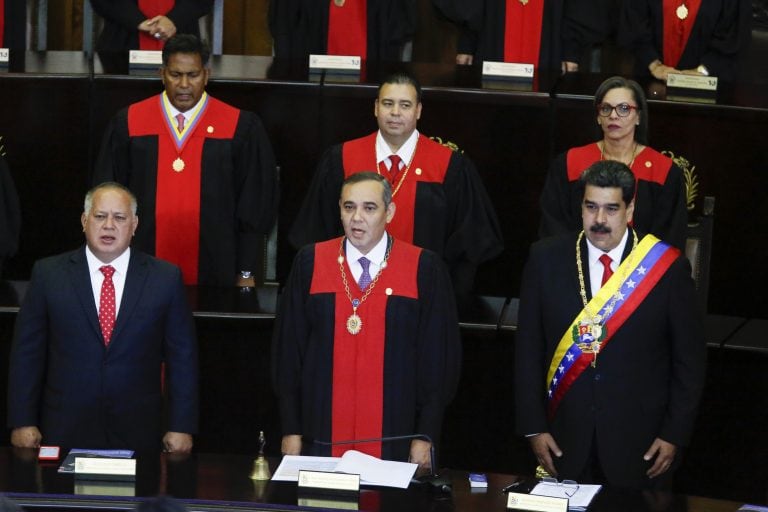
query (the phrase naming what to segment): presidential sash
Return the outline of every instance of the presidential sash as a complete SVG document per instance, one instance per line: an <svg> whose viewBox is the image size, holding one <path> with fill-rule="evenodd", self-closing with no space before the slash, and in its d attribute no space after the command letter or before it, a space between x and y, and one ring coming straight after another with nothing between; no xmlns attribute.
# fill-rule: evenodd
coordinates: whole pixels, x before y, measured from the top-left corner
<svg viewBox="0 0 768 512"><path fill-rule="evenodd" d="M604 350L614 335L643 301L680 254L679 250L651 235L646 235L633 251L631 255L624 260L609 280L580 312L563 335L554 353L547 375L548 417L553 418L560 402L573 383L590 363L596 362L597 352ZM596 312L600 322L596 324L587 312Z"/></svg>

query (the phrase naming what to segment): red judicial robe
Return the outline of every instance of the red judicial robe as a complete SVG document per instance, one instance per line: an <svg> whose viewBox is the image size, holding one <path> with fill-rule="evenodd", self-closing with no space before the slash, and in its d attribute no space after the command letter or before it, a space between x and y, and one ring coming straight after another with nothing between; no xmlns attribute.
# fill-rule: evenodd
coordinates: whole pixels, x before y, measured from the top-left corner
<svg viewBox="0 0 768 512"><path fill-rule="evenodd" d="M640 232L651 233L663 240L681 249L685 248L687 217L685 186L682 170L667 157L647 146L637 154L631 168L637 180L633 226ZM585 146L573 148L555 158L551 163L540 199L542 214L539 236L544 237L582 229L581 208L583 190L578 180L582 171L602 158L599 147L595 142Z"/></svg>
<svg viewBox="0 0 768 512"><path fill-rule="evenodd" d="M328 54L330 9L346 9L354 2L366 1L365 7L367 24L361 32L365 34L367 54L361 57L371 61L400 61L403 44L412 39L416 29L417 17L417 2L413 0L345 0L345 6L339 7L332 5L334 0L270 0L269 5L269 27L274 40L274 51L277 58L307 59L309 54Z"/></svg>
<svg viewBox="0 0 768 512"><path fill-rule="evenodd" d="M434 5L450 20L457 24L461 30L457 44L457 53L473 55L478 64L484 60L520 62L524 59L542 69L560 70L562 59L561 28L563 15L563 0L531 0L524 6L518 2L514 7L520 12L533 11L534 7L541 11L540 24L534 26L533 19L525 21L523 34L517 33L521 27L517 25L519 18L507 15L506 0L433 0ZM508 36L508 31L516 35L515 41L524 43L537 36L539 45L538 58L528 60L518 56L505 60L505 42Z"/></svg>
<svg viewBox="0 0 768 512"><path fill-rule="evenodd" d="M160 96L154 96L133 105L117 114L107 128L96 166L94 182L117 181L129 187L137 197L140 222L133 244L137 248L154 255L158 254L157 240L168 239L156 227L162 221L166 233L184 229L183 225L191 222L199 226L197 239L177 239L171 246L197 247L197 269L185 269L182 261L171 260L183 267L185 284L233 286L238 270L259 271L256 266L264 235L269 233L274 221L278 196L275 159L268 138L259 118L255 114L237 109L210 97L206 109L199 114L196 125L180 155L176 151L161 105ZM171 180L199 172L199 183L193 183L187 188L177 188ZM178 155L186 162L185 169L178 174L172 169L173 161ZM198 218L190 218L195 210L200 212ZM158 203L163 193L166 200ZM186 189L186 194L174 192Z"/></svg>
<svg viewBox="0 0 768 512"><path fill-rule="evenodd" d="M0 275L2 277L3 261L9 258L15 254L17 250L21 224L21 216L19 199L11 175L3 157L0 155Z"/></svg>
<svg viewBox="0 0 768 512"><path fill-rule="evenodd" d="M472 162L460 153L454 152L420 134L416 151L408 174L393 200L397 207L395 217L388 227L395 237L433 251L444 258L449 267L456 291L460 295L471 290L475 266L498 255L503 247L500 227L488 195ZM297 248L306 244L329 239L342 234L338 202L341 185L345 177L355 172L376 170L375 133L332 147L323 156L289 236L290 243Z"/></svg>
<svg viewBox="0 0 768 512"><path fill-rule="evenodd" d="M330 446L308 442L312 440L326 442L423 433L438 443L444 410L455 392L460 372L461 350L455 304L444 265L435 254L393 238L389 260L373 290L357 311L363 322L361 331L355 336L346 332L346 320L352 313L352 306L345 292L338 261L342 238L303 247L296 257L280 303L273 339L273 383L278 397L283 433L305 435L305 453L329 455ZM408 460L410 441L347 446L388 459ZM354 298L361 296L345 260L345 272Z"/></svg>
<svg viewBox="0 0 768 512"><path fill-rule="evenodd" d="M91 0L92 9L104 19L104 26L96 44L96 51L120 51L140 48L138 25L145 20L152 17L143 12L140 5L146 9L149 14L154 12L143 5L153 8L153 4L161 5L172 4L171 8L162 14L168 17L175 25L178 33L194 34L199 37L199 18L210 13L213 5L213 0Z"/></svg>
<svg viewBox="0 0 768 512"><path fill-rule="evenodd" d="M702 64L707 67L711 75L727 80L734 78L736 60L740 52L750 40L752 7L750 0L702 0L679 62L675 63L663 62L680 70L693 69ZM665 42L663 8L663 0L635 0L623 2L618 33L618 42L632 51L636 58L637 72L640 76L650 75L648 65L656 59L663 60Z"/></svg>

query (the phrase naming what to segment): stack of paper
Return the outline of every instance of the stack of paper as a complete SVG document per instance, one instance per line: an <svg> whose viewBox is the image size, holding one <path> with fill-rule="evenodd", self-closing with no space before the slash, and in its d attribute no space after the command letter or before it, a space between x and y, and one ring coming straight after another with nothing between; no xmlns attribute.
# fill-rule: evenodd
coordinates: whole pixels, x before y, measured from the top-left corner
<svg viewBox="0 0 768 512"><path fill-rule="evenodd" d="M417 468L418 464L382 460L355 450L349 450L341 458L335 457L284 456L272 479L276 481L290 481L297 482L299 470L347 473L360 475L361 484L403 488L407 488Z"/></svg>

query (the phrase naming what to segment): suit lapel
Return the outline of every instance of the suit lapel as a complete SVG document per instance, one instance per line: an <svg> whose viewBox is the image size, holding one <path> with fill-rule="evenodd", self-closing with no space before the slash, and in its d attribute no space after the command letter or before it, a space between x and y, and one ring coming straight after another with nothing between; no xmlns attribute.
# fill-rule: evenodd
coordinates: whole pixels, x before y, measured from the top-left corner
<svg viewBox="0 0 768 512"><path fill-rule="evenodd" d="M98 320L98 313L94 298L92 284L87 262L85 255L84 245L80 250L73 253L70 262L73 264L69 267L70 279L74 291L84 311L89 324L103 344L103 337Z"/></svg>
<svg viewBox="0 0 768 512"><path fill-rule="evenodd" d="M146 278L148 271L147 261L144 255L135 250L131 250L130 259L120 306L112 336L112 340L110 345L119 339L119 336L124 327L128 322L139 300Z"/></svg>

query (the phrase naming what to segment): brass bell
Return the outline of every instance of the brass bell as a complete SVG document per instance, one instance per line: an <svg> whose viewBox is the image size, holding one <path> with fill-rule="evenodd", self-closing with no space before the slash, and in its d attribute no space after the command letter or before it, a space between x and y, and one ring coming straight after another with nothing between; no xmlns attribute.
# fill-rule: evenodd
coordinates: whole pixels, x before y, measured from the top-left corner
<svg viewBox="0 0 768 512"><path fill-rule="evenodd" d="M250 477L252 480L263 481L271 479L271 473L268 462L264 455L265 436L263 431L260 431L259 436L259 456L254 460L253 467Z"/></svg>

